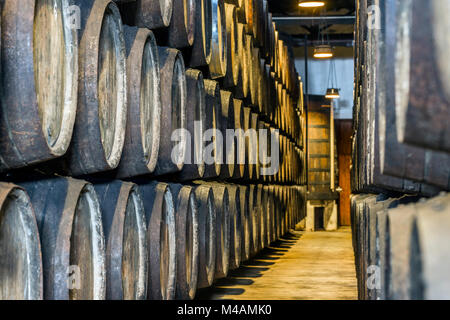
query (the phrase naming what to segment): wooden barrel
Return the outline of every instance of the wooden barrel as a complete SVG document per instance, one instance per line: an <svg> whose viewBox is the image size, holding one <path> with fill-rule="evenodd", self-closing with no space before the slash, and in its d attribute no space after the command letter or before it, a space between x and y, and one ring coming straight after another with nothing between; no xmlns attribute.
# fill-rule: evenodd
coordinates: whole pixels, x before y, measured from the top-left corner
<svg viewBox="0 0 450 320"><path fill-rule="evenodd" d="M197 287L199 264L199 235L198 206L194 188L177 184L170 185L175 201L175 214L177 246L177 269L176 292L176 299L185 300L192 300L195 296Z"/></svg>
<svg viewBox="0 0 450 320"><path fill-rule="evenodd" d="M127 53L128 120L122 157L117 172L117 178L128 178L145 174L152 173L155 169L158 157L160 141L161 116L160 73L159 56L155 38L150 30L124 26L124 31Z"/></svg>
<svg viewBox="0 0 450 320"><path fill-rule="evenodd" d="M169 26L171 22L172 15L173 9L173 0L137 0L135 22L138 27L146 28L151 29L155 29Z"/></svg>
<svg viewBox="0 0 450 320"><path fill-rule="evenodd" d="M15 185L7 183L0 183L0 250L1 256L6 258L0 260L0 300L39 300L43 298L43 276L41 248L38 229L34 212L29 197L23 189Z"/></svg>
<svg viewBox="0 0 450 320"><path fill-rule="evenodd" d="M183 58L181 52L175 49L160 47L159 52L161 68L161 94L162 100L161 123L161 136L166 138L160 140L160 147L158 159L154 175L162 175L181 171L183 169L186 152L186 123L187 95L185 67Z"/></svg>
<svg viewBox="0 0 450 320"><path fill-rule="evenodd" d="M242 101L238 99L234 99L234 123L233 127L236 131L235 137L236 137L235 141L236 145L236 161L233 178L236 179L240 179L244 177L245 171L245 144L243 132L244 118L244 105Z"/></svg>
<svg viewBox="0 0 450 320"><path fill-rule="evenodd" d="M250 191L250 187L240 185L239 188L240 201L241 211L241 252L242 254L241 261L246 261L250 258L251 244L250 216L249 201Z"/></svg>
<svg viewBox="0 0 450 320"><path fill-rule="evenodd" d="M226 185L223 185L215 183L210 183L214 197L214 203L216 215L216 254L215 275L215 279L227 277L230 263L230 208L229 193Z"/></svg>
<svg viewBox="0 0 450 320"><path fill-rule="evenodd" d="M78 46L76 29L70 27L70 13L68 1L24 1L9 0L2 3L2 44L1 48L3 81L2 86L0 130L0 171L21 167L59 157L65 154L71 141L76 112L78 80Z"/></svg>
<svg viewBox="0 0 450 320"><path fill-rule="evenodd" d="M261 58L261 52L259 48L255 46L252 51L251 55L252 63L251 67L252 66L250 71L253 78L254 93L255 95L254 99L251 100L253 106L255 110L259 111L260 105L262 99L261 84L262 84L261 79L261 68L260 64Z"/></svg>
<svg viewBox="0 0 450 320"><path fill-rule="evenodd" d="M225 76L223 80L223 84L225 88L234 87L238 85L240 68L239 67L239 53L238 49L239 43L240 38L238 38L238 30L236 11L236 6L231 4L225 3L226 24L227 36L227 64Z"/></svg>
<svg viewBox="0 0 450 320"><path fill-rule="evenodd" d="M440 1L425 1L415 0L397 3L397 17L395 22L397 26L396 34L387 36L393 36L396 40L395 63L395 91L396 99L395 103L398 123L398 135L399 141L424 147L450 152L450 129L448 123L448 109L450 102L450 85L447 81L450 77L450 67L447 62L448 58L447 53L450 46L450 41L443 31L450 29L450 23L446 15L450 10L450 1L446 0ZM422 132L418 136L417 132Z"/></svg>
<svg viewBox="0 0 450 320"><path fill-rule="evenodd" d="M260 163L259 159L260 153L259 146L259 115L256 113L252 112L251 115L251 124L250 128L252 129L252 136L250 152L252 152L249 158L251 167L253 170L253 179L257 182L260 178Z"/></svg>
<svg viewBox="0 0 450 320"><path fill-rule="evenodd" d="M229 195L230 222L230 259L229 270L238 269L241 263L242 253L242 219L241 206L240 187L237 185L226 184Z"/></svg>
<svg viewBox="0 0 450 320"><path fill-rule="evenodd" d="M62 177L23 183L22 185L29 195L35 212L41 242L42 252L44 288L44 299L49 300L103 300L105 296L106 282L105 259L105 241L103 233L102 218L99 202L93 186L85 181Z"/></svg>
<svg viewBox="0 0 450 320"><path fill-rule="evenodd" d="M251 108L247 107L244 107L244 120L242 128L244 131L245 156L244 173L243 179L247 180L253 180L253 167L250 166L250 156L255 154L250 151L254 151L254 145L252 145L252 138L254 138L254 135L251 135L249 130L251 125Z"/></svg>
<svg viewBox="0 0 450 320"><path fill-rule="evenodd" d="M94 185L99 201L102 214L102 221L106 244L106 300L143 300L147 298L148 260L147 233L145 218L144 206L137 185L120 181L113 181Z"/></svg>
<svg viewBox="0 0 450 320"><path fill-rule="evenodd" d="M184 0L180 1L174 1L173 6L172 19L168 31L168 46L176 48L183 48L192 46L194 41L196 24L197 24L196 19L201 19L201 7L196 7L202 3L197 0Z"/></svg>
<svg viewBox="0 0 450 320"><path fill-rule="evenodd" d="M227 41L227 33L226 18L225 5L224 0L210 0L212 8L212 23L211 58L211 62L209 63L209 67L210 75L212 79L216 79L224 77L226 73L227 67L227 52L228 48Z"/></svg>
<svg viewBox="0 0 450 320"><path fill-rule="evenodd" d="M223 142L218 139L216 130L221 132L221 102L220 87L217 81L211 80L205 80L206 103L207 107L206 116L206 124L205 128L207 132L204 137L206 142L205 149L205 162L206 166L204 176L204 178L215 178L220 176L223 160Z"/></svg>
<svg viewBox="0 0 450 320"><path fill-rule="evenodd" d="M259 249L259 237L260 233L259 226L259 212L260 202L258 202L258 186L253 184L249 186L249 213L250 247L250 257L254 257L258 253Z"/></svg>
<svg viewBox="0 0 450 320"><path fill-rule="evenodd" d="M247 38L245 32L245 25L238 22L236 26L237 48L237 60L239 68L238 75L238 81L236 86L234 89L234 93L236 98L243 99L248 96L249 86L248 62L247 53L247 42L246 44Z"/></svg>
<svg viewBox="0 0 450 320"><path fill-rule="evenodd" d="M223 151L224 153L224 157L223 165L221 170L220 179L226 179L230 178L234 176L234 171L238 169L236 165L237 151L237 146L235 137L227 132L228 129L233 130L235 127L235 118L234 101L233 94L228 91L220 90L221 98L221 118L222 120L221 131L223 138L224 147Z"/></svg>
<svg viewBox="0 0 450 320"><path fill-rule="evenodd" d="M216 241L217 236L216 229L216 215L214 195L211 187L207 185L199 185L195 187L195 194L197 199L198 211L199 235L199 263L198 284L198 288L204 288L212 285L215 277L216 261Z"/></svg>
<svg viewBox="0 0 450 320"><path fill-rule="evenodd" d="M255 78L254 71L255 73L254 66L254 58L253 60L254 48L253 37L249 35L246 35L246 49L247 67L245 71L246 72L248 77L249 89L247 97L247 99L250 105L256 105L257 101L257 84Z"/></svg>
<svg viewBox="0 0 450 320"><path fill-rule="evenodd" d="M244 0L244 5L246 17L246 24L247 22L246 29L246 33L250 35L254 36L254 30L255 16L254 9L255 11L256 0Z"/></svg>
<svg viewBox="0 0 450 320"><path fill-rule="evenodd" d="M118 166L121 156L124 143L127 115L127 96L126 53L122 22L116 3L106 0L94 0L81 7L81 26L82 34L79 51L79 75L78 106L72 146L70 150L69 167L71 175L80 175L111 170Z"/></svg>
<svg viewBox="0 0 450 320"><path fill-rule="evenodd" d="M187 90L190 94L187 95L187 110L186 114L187 120L187 129L190 135L190 139L188 136L185 165L178 176L182 181L192 180L202 178L205 172L205 163L203 153L205 146L203 139L203 135L207 124L206 99L204 82L202 72L194 69L188 69L186 72L186 82Z"/></svg>
<svg viewBox="0 0 450 320"><path fill-rule="evenodd" d="M448 274L450 263L448 246L444 245L449 242L449 236L448 229L450 225L450 198L449 194L443 194L435 198L415 205L418 214L416 223L413 228L411 243L411 279L412 299L439 300L449 299L450 294L448 290L450 282L450 278Z"/></svg>
<svg viewBox="0 0 450 320"><path fill-rule="evenodd" d="M197 16L195 28L195 32L194 41L192 47L192 51L190 61L190 67L196 67L205 66L209 65L211 61L211 57L212 27L212 11L211 0L197 0Z"/></svg>
<svg viewBox="0 0 450 320"><path fill-rule="evenodd" d="M175 298L177 269L176 246L175 207L172 192L167 184L154 181L139 183L139 188L144 206L146 216L148 256L149 272L147 290L147 298L153 300L171 300Z"/></svg>

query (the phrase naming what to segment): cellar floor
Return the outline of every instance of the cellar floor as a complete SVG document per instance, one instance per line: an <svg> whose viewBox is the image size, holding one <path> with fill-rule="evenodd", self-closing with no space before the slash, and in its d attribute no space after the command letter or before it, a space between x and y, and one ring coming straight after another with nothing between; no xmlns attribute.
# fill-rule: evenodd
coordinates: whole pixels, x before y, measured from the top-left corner
<svg viewBox="0 0 450 320"><path fill-rule="evenodd" d="M231 271L228 278L219 280L213 287L199 292L197 298L201 300L208 299L262 300L348 300L357 299L357 286L350 228L342 228L335 232L298 232L292 233L275 243L237 270Z"/></svg>

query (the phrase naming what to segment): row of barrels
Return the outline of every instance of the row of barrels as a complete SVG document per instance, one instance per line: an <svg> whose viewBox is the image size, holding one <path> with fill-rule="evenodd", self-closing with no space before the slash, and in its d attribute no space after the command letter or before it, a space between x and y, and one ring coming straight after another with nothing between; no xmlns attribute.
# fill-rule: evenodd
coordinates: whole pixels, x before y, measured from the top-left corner
<svg viewBox="0 0 450 320"><path fill-rule="evenodd" d="M249 108L271 127L279 129L298 149L302 147L301 99L300 94L302 85L288 53L287 45L280 39L274 46L277 33L267 11L267 1L241 1L232 4L217 0L165 1L142 0L136 1L82 0L23 1L7 0L2 3L1 84L2 88L0 138L0 172L35 165L53 159L59 159L58 163L49 165L52 172L57 168L64 175L79 176L113 170L116 177L121 179L146 174L157 176L178 172L183 169L188 146L185 135L181 133L176 164L170 159L175 143L170 139L175 129L189 129L195 120L201 122L203 128L221 128L219 117L223 94L234 105L234 100ZM227 84L227 75L221 69L236 72L231 78L248 77L247 82ZM227 64L227 56L236 53L235 62ZM233 38L232 31L241 29L241 38ZM184 22L179 19L169 19L173 16L185 17ZM147 28L160 28L152 32Z"/></svg>
<svg viewBox="0 0 450 320"><path fill-rule="evenodd" d="M359 298L371 300L420 300L424 299L437 300L450 298L450 277L448 273L450 266L450 252L447 244L450 239L449 229L450 225L450 194L443 193L434 198L418 201L416 197L390 198L386 195L378 195L364 194L353 196L351 201L353 236L353 242L358 280Z"/></svg>
<svg viewBox="0 0 450 320"><path fill-rule="evenodd" d="M19 185L0 182L0 254L5 258L0 259L0 299L116 299L194 299L197 288L209 287L216 279L226 277L229 271L236 268L294 227L305 216L302 206L304 191L301 187L269 185L252 185L246 186L213 182L196 181L188 185L143 181L133 183L118 181L98 181L94 184L72 178L55 177L31 182L24 182Z"/></svg>
<svg viewBox="0 0 450 320"><path fill-rule="evenodd" d="M441 190L450 191L450 157L448 145L450 138L448 109L450 105L448 65L444 57L447 50L448 38L445 34L448 29L448 20L444 17L450 6L450 1L432 0L433 1L361 0L357 2L356 42L355 59L355 93L352 185L354 193L380 193L384 190L429 196L437 195Z"/></svg>

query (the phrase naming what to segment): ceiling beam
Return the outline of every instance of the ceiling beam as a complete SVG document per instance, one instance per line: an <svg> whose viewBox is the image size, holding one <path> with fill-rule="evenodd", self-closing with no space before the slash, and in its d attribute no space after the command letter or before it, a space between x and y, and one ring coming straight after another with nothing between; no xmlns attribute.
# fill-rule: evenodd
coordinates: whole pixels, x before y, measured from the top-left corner
<svg viewBox="0 0 450 320"><path fill-rule="evenodd" d="M273 21L278 25L306 25L304 26L318 25L321 23L331 24L332 25L339 24L350 25L354 24L356 19L355 16L290 16L288 17L272 17Z"/></svg>

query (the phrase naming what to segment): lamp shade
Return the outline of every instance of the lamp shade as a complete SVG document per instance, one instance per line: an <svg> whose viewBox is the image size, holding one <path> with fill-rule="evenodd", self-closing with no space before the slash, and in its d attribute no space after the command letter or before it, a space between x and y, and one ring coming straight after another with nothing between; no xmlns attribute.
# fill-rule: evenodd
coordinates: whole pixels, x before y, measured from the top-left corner
<svg viewBox="0 0 450 320"><path fill-rule="evenodd" d="M333 56L333 51L330 45L319 45L314 48L314 58L319 59L325 59L332 58Z"/></svg>
<svg viewBox="0 0 450 320"><path fill-rule="evenodd" d="M330 99L336 99L340 98L340 96L339 89L335 88L328 88L326 93L325 98Z"/></svg>

